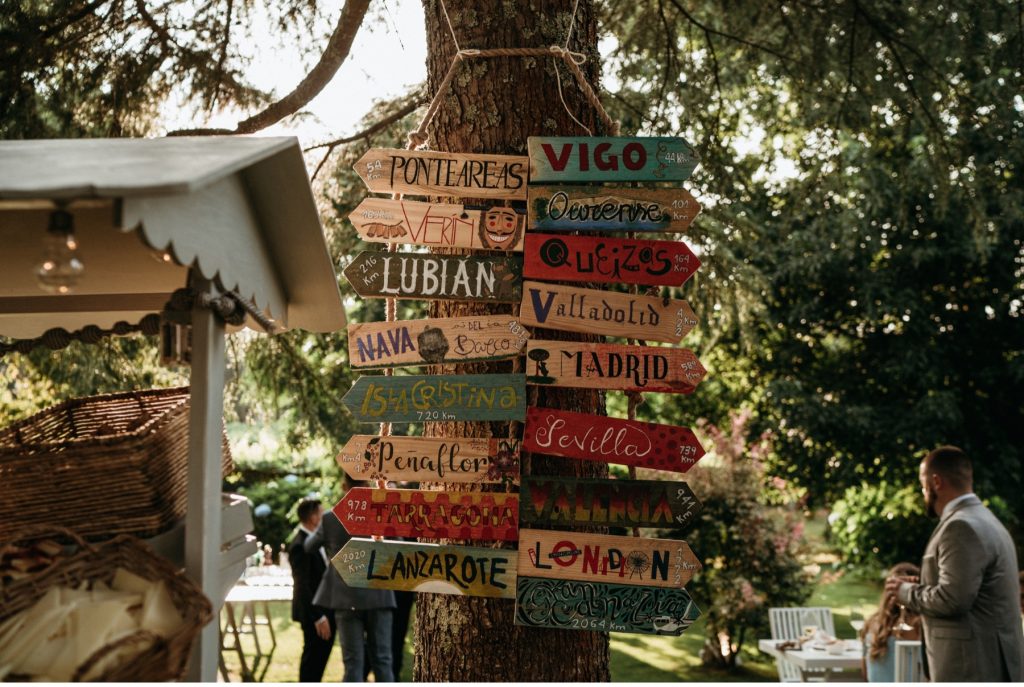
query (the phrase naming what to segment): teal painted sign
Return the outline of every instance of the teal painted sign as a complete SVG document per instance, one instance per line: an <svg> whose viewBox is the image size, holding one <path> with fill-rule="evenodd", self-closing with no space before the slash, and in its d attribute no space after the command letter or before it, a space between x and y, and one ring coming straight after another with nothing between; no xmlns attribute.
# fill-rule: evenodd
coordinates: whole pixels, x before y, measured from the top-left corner
<svg viewBox="0 0 1024 687"><path fill-rule="evenodd" d="M359 422L373 423L390 422L525 420L525 376L505 374L469 375L361 376L341 401Z"/></svg>
<svg viewBox="0 0 1024 687"><path fill-rule="evenodd" d="M560 183L644 181L654 182L671 181L684 181L689 178L699 161L697 152L683 138L627 137L529 137L528 142L530 165L530 184L547 182Z"/></svg>

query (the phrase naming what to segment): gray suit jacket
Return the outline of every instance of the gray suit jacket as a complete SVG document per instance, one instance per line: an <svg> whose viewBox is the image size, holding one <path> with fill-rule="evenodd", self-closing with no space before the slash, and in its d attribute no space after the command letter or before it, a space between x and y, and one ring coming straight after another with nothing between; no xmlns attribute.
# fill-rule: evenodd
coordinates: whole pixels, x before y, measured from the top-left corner
<svg viewBox="0 0 1024 687"><path fill-rule="evenodd" d="M926 669L934 682L1024 681L1024 640L1020 618L1017 558L1013 541L1005 528L977 497L973 495L951 507L947 506L928 543L922 563L920 585L903 584L899 591L900 602L922 616Z"/></svg>
<svg viewBox="0 0 1024 687"><path fill-rule="evenodd" d="M327 567L313 598L313 604L336 610L355 610L359 611L377 609L396 608L395 594L390 590L382 590L353 588L346 584L332 564ZM304 543L305 550L311 553L322 545L329 559L332 559L351 537L344 528L333 511L325 511L317 529Z"/></svg>

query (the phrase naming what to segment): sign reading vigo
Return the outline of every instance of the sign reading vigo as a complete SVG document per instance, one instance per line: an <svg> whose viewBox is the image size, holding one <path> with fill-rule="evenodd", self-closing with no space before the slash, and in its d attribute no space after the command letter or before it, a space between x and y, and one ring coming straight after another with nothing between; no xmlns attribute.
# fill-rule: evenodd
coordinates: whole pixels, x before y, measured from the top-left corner
<svg viewBox="0 0 1024 687"><path fill-rule="evenodd" d="M528 142L531 184L546 182L564 183L646 181L684 181L689 178L699 161L699 156L683 138L601 137L529 137Z"/></svg>

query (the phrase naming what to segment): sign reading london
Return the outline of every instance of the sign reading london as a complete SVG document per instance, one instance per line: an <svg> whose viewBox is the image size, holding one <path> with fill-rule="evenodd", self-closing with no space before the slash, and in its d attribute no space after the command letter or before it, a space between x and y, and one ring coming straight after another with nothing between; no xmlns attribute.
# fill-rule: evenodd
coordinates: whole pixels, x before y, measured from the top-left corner
<svg viewBox="0 0 1024 687"><path fill-rule="evenodd" d="M465 483L501 483L519 481L520 441L513 439L455 437L448 438L356 435L349 439L336 458L336 462L348 475L357 480L433 481Z"/></svg>
<svg viewBox="0 0 1024 687"><path fill-rule="evenodd" d="M620 283L659 286L681 286L695 273L701 263L684 242L542 234L528 234L525 243L523 276L528 278L585 282Z"/></svg>
<svg viewBox="0 0 1024 687"><path fill-rule="evenodd" d="M495 315L404 321L360 323L348 324L349 362L354 367L385 367L507 359L518 356L529 337L529 332L512 315Z"/></svg>
<svg viewBox="0 0 1024 687"><path fill-rule="evenodd" d="M511 208L496 205L483 210L470 210L459 204L445 204L377 198L365 198L348 218L361 238L369 242L490 250L521 251L525 217Z"/></svg>
<svg viewBox="0 0 1024 687"><path fill-rule="evenodd" d="M684 189L642 188L597 185L581 186L554 185L548 186L531 186L528 191L528 228L532 230L629 231L652 232L681 232L686 230L700 211L700 206L694 197Z"/></svg>
<svg viewBox="0 0 1024 687"><path fill-rule="evenodd" d="M542 340L530 341L527 347L526 383L535 385L632 391L688 394L693 392L707 373L692 350L657 346L639 346L561 341Z"/></svg>
<svg viewBox="0 0 1024 687"><path fill-rule="evenodd" d="M531 185L543 182L568 183L591 182L657 181L684 181L689 178L700 160L695 150L682 138L632 137L529 137L528 145Z"/></svg>
<svg viewBox="0 0 1024 687"><path fill-rule="evenodd" d="M394 422L523 420L525 408L525 379L523 375L499 374L480 374L476 375L453 375L361 376L341 400L357 421L369 423Z"/></svg>
<svg viewBox="0 0 1024 687"><path fill-rule="evenodd" d="M355 165L356 172L372 192L525 200L529 162L528 158L519 156L468 154L433 151L413 151L401 149L370 149Z"/></svg>
<svg viewBox="0 0 1024 687"><path fill-rule="evenodd" d="M522 256L459 256L407 253L387 253L376 251L361 251L343 271L357 294L365 298L397 298L511 303L521 300Z"/></svg>

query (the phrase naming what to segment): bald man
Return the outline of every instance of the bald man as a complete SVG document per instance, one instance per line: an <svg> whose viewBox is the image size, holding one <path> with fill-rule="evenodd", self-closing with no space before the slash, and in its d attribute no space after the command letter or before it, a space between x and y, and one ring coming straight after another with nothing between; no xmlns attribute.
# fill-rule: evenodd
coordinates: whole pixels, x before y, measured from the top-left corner
<svg viewBox="0 0 1024 687"><path fill-rule="evenodd" d="M970 461L962 450L947 445L930 452L920 464L919 477L929 515L940 518L928 544L921 564L921 579L891 578L885 583L888 591L897 593L901 604L922 616L925 672L933 682L1024 681L1024 641L1018 608L1019 585L1016 550L1007 530L973 492L973 469Z"/></svg>

